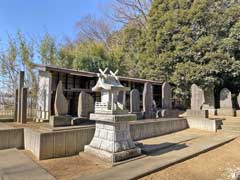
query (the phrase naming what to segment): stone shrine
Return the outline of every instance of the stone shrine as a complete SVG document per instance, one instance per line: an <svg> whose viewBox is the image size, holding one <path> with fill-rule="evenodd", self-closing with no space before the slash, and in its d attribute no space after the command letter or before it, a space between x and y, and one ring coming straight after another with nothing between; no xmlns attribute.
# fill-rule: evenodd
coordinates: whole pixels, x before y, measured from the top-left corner
<svg viewBox="0 0 240 180"><path fill-rule="evenodd" d="M90 144L85 146L84 151L96 155L102 159L112 163L128 159L137 156L141 154L141 149L136 147L131 137L130 132L128 121L132 120L136 120L136 114L128 114L128 112L125 108L125 100L126 92L131 89L123 86L116 75L117 71L114 73L110 70L110 74L106 74L107 70L106 68L103 72L100 68L99 70L100 72L98 75L99 78L97 83L92 89L92 91L101 92L101 102L95 102L95 113L90 114L90 120L96 121L96 127L94 136ZM122 91L123 92L122 103L118 102L118 94Z"/></svg>

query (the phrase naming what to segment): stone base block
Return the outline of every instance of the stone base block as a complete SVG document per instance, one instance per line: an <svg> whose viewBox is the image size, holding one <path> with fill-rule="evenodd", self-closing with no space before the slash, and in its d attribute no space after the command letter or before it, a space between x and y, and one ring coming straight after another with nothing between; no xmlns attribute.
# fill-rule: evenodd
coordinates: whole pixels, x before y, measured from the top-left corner
<svg viewBox="0 0 240 180"><path fill-rule="evenodd" d="M144 119L151 119L156 118L156 113L152 112L143 112L143 115Z"/></svg>
<svg viewBox="0 0 240 180"><path fill-rule="evenodd" d="M75 117L77 118L72 118L71 123L71 125L78 125L89 124L93 124L94 122L95 121L91 121L86 117Z"/></svg>
<svg viewBox="0 0 240 180"><path fill-rule="evenodd" d="M131 114L135 114L137 118L137 120L143 119L143 113L141 112L131 112Z"/></svg>
<svg viewBox="0 0 240 180"><path fill-rule="evenodd" d="M187 113L187 117L192 117L195 118L193 117L200 118L208 118L209 117L209 113L208 110L195 110L189 109L185 112Z"/></svg>
<svg viewBox="0 0 240 180"><path fill-rule="evenodd" d="M117 115L107 114L97 114L93 113L91 114L90 115L90 120L98 121L107 122L116 123L114 122L124 121L122 120L127 121L125 120L129 121L133 121L137 119L135 114L121 114Z"/></svg>
<svg viewBox="0 0 240 180"><path fill-rule="evenodd" d="M217 109L217 115L220 116L236 116L236 110L234 109L229 109L219 108L221 109Z"/></svg>
<svg viewBox="0 0 240 180"><path fill-rule="evenodd" d="M85 152L93 154L101 159L106 161L108 162L112 162L112 163L121 161L132 158L136 157L140 155L141 155L141 149L137 147L135 148L124 151L113 153L105 151L98 149L95 148L88 145L87 144L84 148L84 152Z"/></svg>
<svg viewBox="0 0 240 180"><path fill-rule="evenodd" d="M211 131L216 132L218 128L219 130L222 123L222 119L216 119L200 118L194 118L188 117L187 120L189 127L190 128L194 128L202 130Z"/></svg>
<svg viewBox="0 0 240 180"><path fill-rule="evenodd" d="M236 110L236 116L239 117L240 117L240 110Z"/></svg>
<svg viewBox="0 0 240 180"><path fill-rule="evenodd" d="M185 111L181 111L176 109L162 109L157 112L157 117L159 118L163 117L161 118L174 118L179 117L180 114L184 112Z"/></svg>
<svg viewBox="0 0 240 180"><path fill-rule="evenodd" d="M67 126L71 126L71 122L72 118L69 116L50 116L50 119L49 124L53 127Z"/></svg>

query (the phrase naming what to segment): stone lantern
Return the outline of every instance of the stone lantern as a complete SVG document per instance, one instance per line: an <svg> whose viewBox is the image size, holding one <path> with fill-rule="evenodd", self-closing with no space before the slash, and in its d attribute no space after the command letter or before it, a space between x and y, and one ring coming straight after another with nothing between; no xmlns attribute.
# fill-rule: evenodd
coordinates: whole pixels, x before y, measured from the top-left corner
<svg viewBox="0 0 240 180"><path fill-rule="evenodd" d="M99 78L97 83L92 89L92 91L101 92L101 102L95 102L95 113L90 114L90 120L96 121L96 127L94 137L89 145L85 146L84 151L91 153L99 157L104 160L111 162L115 162L125 160L130 158L135 157L141 154L140 148L137 148L131 138L129 126L128 121L132 120L136 120L136 114L129 114L125 108L125 104L126 92L131 89L123 86L116 75L118 71L114 73L110 70L110 74L106 74L107 70L106 68L103 72L100 68L98 76ZM122 102L118 102L118 96L121 91L123 92L123 98Z"/></svg>

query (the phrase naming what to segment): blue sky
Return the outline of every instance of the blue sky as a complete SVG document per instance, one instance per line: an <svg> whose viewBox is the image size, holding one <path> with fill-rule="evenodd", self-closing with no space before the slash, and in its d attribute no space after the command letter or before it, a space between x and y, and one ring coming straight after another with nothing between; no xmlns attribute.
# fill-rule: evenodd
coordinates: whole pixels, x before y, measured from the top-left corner
<svg viewBox="0 0 240 180"><path fill-rule="evenodd" d="M76 30L75 25L78 20L83 16L90 14L97 16L101 16L103 13L104 5L112 0L0 0L0 39L3 43L7 40L8 34L15 34L19 30L25 34L35 37L41 37L46 31L59 40L61 40L65 35L73 39L76 35Z"/></svg>

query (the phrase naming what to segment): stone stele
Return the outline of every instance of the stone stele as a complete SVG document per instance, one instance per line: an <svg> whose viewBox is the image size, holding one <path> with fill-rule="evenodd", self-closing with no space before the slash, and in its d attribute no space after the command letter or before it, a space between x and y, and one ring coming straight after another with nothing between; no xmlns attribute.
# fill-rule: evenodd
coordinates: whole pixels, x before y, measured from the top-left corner
<svg viewBox="0 0 240 180"><path fill-rule="evenodd" d="M56 91L55 101L54 104L55 116L62 116L67 115L68 111L68 102L63 93L62 83L63 82L59 81Z"/></svg>
<svg viewBox="0 0 240 180"><path fill-rule="evenodd" d="M152 109L153 103L153 94L152 85L150 83L146 83L144 84L143 97L143 107L144 117L147 118L152 118L153 116L153 107Z"/></svg>
<svg viewBox="0 0 240 180"><path fill-rule="evenodd" d="M131 89L130 96L130 112L133 113L140 112L140 94L138 90L137 89L133 89L132 91Z"/></svg>
<svg viewBox="0 0 240 180"><path fill-rule="evenodd" d="M89 117L90 113L93 113L94 111L94 101L91 95L87 93L84 91L83 91L79 94L78 109L78 117Z"/></svg>
<svg viewBox="0 0 240 180"><path fill-rule="evenodd" d="M168 82L164 82L162 86L162 109L172 109L172 100L171 102L172 93L170 84Z"/></svg>
<svg viewBox="0 0 240 180"><path fill-rule="evenodd" d="M223 88L220 92L220 108L231 109L233 108L232 104L232 100L231 93L227 88Z"/></svg>
<svg viewBox="0 0 240 180"><path fill-rule="evenodd" d="M195 84L194 83L191 87L191 109L194 110L201 110L202 107L205 101L204 95L204 91L198 86Z"/></svg>

